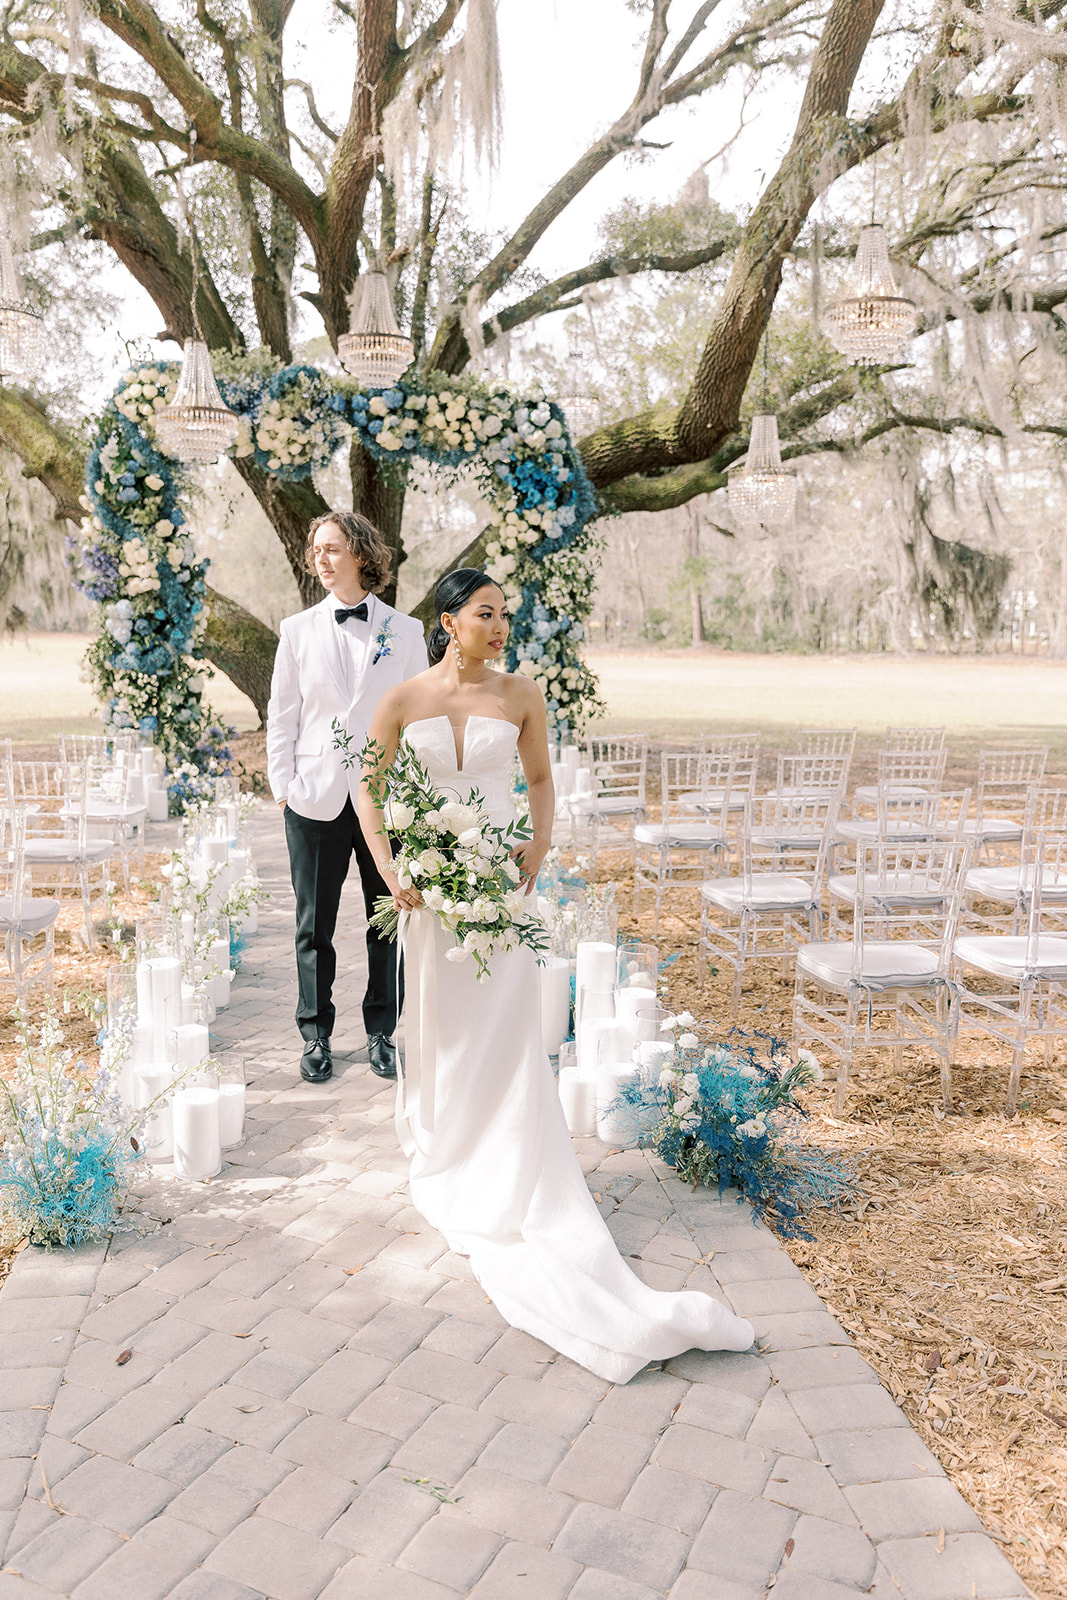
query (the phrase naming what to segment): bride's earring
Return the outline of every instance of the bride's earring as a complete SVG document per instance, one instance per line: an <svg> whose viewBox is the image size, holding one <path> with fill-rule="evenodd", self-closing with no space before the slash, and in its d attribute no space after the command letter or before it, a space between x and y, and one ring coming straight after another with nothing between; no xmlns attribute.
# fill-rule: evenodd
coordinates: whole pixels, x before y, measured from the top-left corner
<svg viewBox="0 0 1067 1600"><path fill-rule="evenodd" d="M457 635L453 633L450 635L451 639L451 647L458 670L463 670L464 666L464 658L460 648Z"/></svg>

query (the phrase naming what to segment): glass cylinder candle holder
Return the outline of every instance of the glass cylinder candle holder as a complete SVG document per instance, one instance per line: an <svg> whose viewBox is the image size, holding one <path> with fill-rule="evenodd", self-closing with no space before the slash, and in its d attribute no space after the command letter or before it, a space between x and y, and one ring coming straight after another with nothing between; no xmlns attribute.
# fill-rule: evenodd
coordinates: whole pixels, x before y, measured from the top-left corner
<svg viewBox="0 0 1067 1600"><path fill-rule="evenodd" d="M217 1010L230 1004L230 966L231 956L229 919L220 916L215 923L213 931L214 935L207 951L208 991Z"/></svg>
<svg viewBox="0 0 1067 1600"><path fill-rule="evenodd" d="M203 1068L193 1081L184 1083L174 1091L172 1111L173 1158L175 1175L197 1180L204 1180L215 1176L221 1169L220 1097L216 1073Z"/></svg>
<svg viewBox="0 0 1067 1600"><path fill-rule="evenodd" d="M618 989L631 988L651 989L654 995L657 987L659 961L659 952L657 946L639 941L625 941L619 943L617 950L617 966L616 985Z"/></svg>
<svg viewBox="0 0 1067 1600"><path fill-rule="evenodd" d="M542 1035L545 1050L551 1056L557 1055L560 1047L570 1032L571 1012L571 975L570 962L566 957L546 955L538 968L540 978Z"/></svg>
<svg viewBox="0 0 1067 1600"><path fill-rule="evenodd" d="M170 1040L170 1056L180 1072L188 1072L207 1060L210 1054L208 1003L204 993L194 991L190 997L183 992L176 1008L172 1007L171 1014L175 1021Z"/></svg>
<svg viewBox="0 0 1067 1600"><path fill-rule="evenodd" d="M221 1143L223 1149L231 1148L243 1142L246 1105L246 1065L244 1057L228 1052L212 1059L218 1075Z"/></svg>

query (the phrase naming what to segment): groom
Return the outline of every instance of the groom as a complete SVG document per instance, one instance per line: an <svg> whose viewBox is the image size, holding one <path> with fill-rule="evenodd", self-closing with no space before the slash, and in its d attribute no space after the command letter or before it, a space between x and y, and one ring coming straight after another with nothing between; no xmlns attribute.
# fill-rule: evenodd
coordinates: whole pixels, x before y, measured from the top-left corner
<svg viewBox="0 0 1067 1600"><path fill-rule="evenodd" d="M422 624L384 603L377 594L388 582L392 556L376 529L361 514L338 511L316 518L308 533L307 561L328 593L322 602L282 622L267 714L268 779L273 796L283 810L296 901L297 1025L305 1042L300 1071L306 1082L322 1083L332 1076L331 1036L336 1012L331 996L336 969L333 939L342 886L355 852L368 918L378 897L388 893L354 810L360 775L358 764L346 770L334 741L335 718L351 737L351 749L360 751L383 692L427 668ZM396 945L367 926L368 982L362 1005L371 1069L382 1078L396 1077L394 1035L397 1018Z"/></svg>

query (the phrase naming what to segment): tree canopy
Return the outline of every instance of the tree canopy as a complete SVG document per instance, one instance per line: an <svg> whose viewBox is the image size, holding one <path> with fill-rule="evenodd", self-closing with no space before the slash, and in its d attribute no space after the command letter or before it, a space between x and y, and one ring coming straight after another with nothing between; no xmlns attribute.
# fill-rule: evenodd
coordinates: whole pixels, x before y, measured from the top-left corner
<svg viewBox="0 0 1067 1600"><path fill-rule="evenodd" d="M880 0L749 0L721 14L714 0L631 0L645 31L634 83L621 88L619 113L509 232L482 232L465 210L457 155L490 151L500 127L494 0L333 0L329 23L352 64L348 114L335 128L321 115L317 85L288 75L293 0L101 0L85 11L78 0L11 0L0 21L0 193L34 263L30 286L76 308L104 251L134 278L159 310L161 339L181 341L193 333L192 297L209 346L234 353L261 346L282 364L292 360L296 306L311 307L330 349L349 326L349 297L361 270L384 264L422 368L456 374L491 357L494 344L543 317L573 308L592 286L646 280L705 285L684 359L654 394L639 394L580 442L583 459L604 511L672 507L721 484L724 469L743 452L759 345L782 292L817 302L855 242L856 172L876 159L895 258L928 309L923 352L905 378L850 369L815 334L779 359L777 403L788 451L852 450L890 430L970 429L989 438L1063 429L1012 389L1020 335L1057 346L1063 332L1063 0L979 8ZM802 86L794 129L781 159L742 216L721 211L696 186L673 207L622 206L603 221L599 256L547 281L537 266L540 241L602 170L629 155L656 159L655 119L687 103L721 144L727 96L778 79ZM68 398L57 380L37 398L0 388L0 440L52 494L59 514L78 517L81 449ZM283 484L242 460L235 464L275 527L306 601L318 592L301 559L307 521L327 507L313 483ZM348 462L354 504L379 524L402 556L403 474L384 471L354 442ZM953 360L968 376L966 411L949 405L937 373ZM480 557L479 542L441 553L440 568ZM230 649L225 667L240 684L243 666ZM833 197L838 222L812 216Z"/></svg>

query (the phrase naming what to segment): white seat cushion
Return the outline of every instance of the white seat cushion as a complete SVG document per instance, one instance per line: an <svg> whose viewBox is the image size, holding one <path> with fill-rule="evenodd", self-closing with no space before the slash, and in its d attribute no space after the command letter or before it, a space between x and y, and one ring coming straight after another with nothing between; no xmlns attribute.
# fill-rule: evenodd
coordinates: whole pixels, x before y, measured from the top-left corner
<svg viewBox="0 0 1067 1600"><path fill-rule="evenodd" d="M956 939L954 950L958 960L989 973L1018 981L1026 970L1055 981L1067 980L1067 938L1042 935L1033 943L1024 936L967 936Z"/></svg>
<svg viewBox="0 0 1067 1600"><path fill-rule="evenodd" d="M966 819L962 825L962 836L971 839L1012 841L1023 839L1023 825L1014 819L1003 816L985 815L980 823L975 819Z"/></svg>
<svg viewBox="0 0 1067 1600"><path fill-rule="evenodd" d="M1017 867L987 867L972 869L965 874L965 885L968 892L993 901L1013 901L1021 895L1032 891L1035 873L1032 866ZM1044 874L1042 886L1042 901L1057 904L1067 903L1067 875L1052 872Z"/></svg>
<svg viewBox="0 0 1067 1600"><path fill-rule="evenodd" d="M56 838L32 838L25 841L25 859L28 864L74 864L82 860L92 863L99 863L109 859L115 847L111 840L90 839L86 841L83 852L79 852L77 840Z"/></svg>
<svg viewBox="0 0 1067 1600"><path fill-rule="evenodd" d="M757 849L768 850L774 849L785 850L818 851L822 838L822 830L808 831L799 829L791 833L778 834L759 830L753 831L750 836L751 842Z"/></svg>
<svg viewBox="0 0 1067 1600"><path fill-rule="evenodd" d="M745 910L807 910L816 897L812 885L802 879L785 874L751 874L747 880L743 877L732 877L705 882L701 887L701 898L730 912Z"/></svg>
<svg viewBox="0 0 1067 1600"><path fill-rule="evenodd" d="M573 815L643 815L646 807L634 797L624 796L583 796L573 797L568 803Z"/></svg>
<svg viewBox="0 0 1067 1600"><path fill-rule="evenodd" d="M900 941L881 943L864 943L860 981L875 988L903 988L928 986L938 976L938 955L921 945ZM853 946L852 942L826 943L807 944L798 952L797 965L826 987L847 991L852 982Z"/></svg>
<svg viewBox="0 0 1067 1600"><path fill-rule="evenodd" d="M896 822L889 818L885 829L881 831L877 821L869 819L851 819L837 823L837 838L855 842L876 843L880 838L889 842L902 841L920 842L933 837L934 830L916 823Z"/></svg>
<svg viewBox="0 0 1067 1600"><path fill-rule="evenodd" d="M932 782L929 786L905 783L892 783L885 786L884 793L890 799L908 799L919 798L933 791L936 786ZM880 790L877 785L864 785L856 788L854 792L854 801L859 804L877 805Z"/></svg>
<svg viewBox="0 0 1067 1600"><path fill-rule="evenodd" d="M865 880L865 890L868 900L879 900L889 904L913 906L939 905L951 898L952 890L931 882L924 888L921 876L891 872L883 878L873 882L869 876ZM856 876L852 874L835 874L827 881L831 897L853 903L856 897Z"/></svg>
<svg viewBox="0 0 1067 1600"><path fill-rule="evenodd" d="M147 817L147 806L130 801L119 803L90 799L86 805L86 815L88 820L96 822L117 822L136 823ZM68 806L63 806L59 814L64 817L73 817L78 815L78 811Z"/></svg>
<svg viewBox="0 0 1067 1600"><path fill-rule="evenodd" d="M634 837L640 843L652 845L674 845L678 847L701 848L727 848L727 841L720 831L710 824L696 822L677 821L666 824L638 824L634 830Z"/></svg>
<svg viewBox="0 0 1067 1600"><path fill-rule="evenodd" d="M57 901L42 898L34 899L23 896L17 926L19 932L25 935L38 934L53 924L58 916L61 907ZM0 928L7 932L15 926L13 919L13 900L9 897L0 897Z"/></svg>

